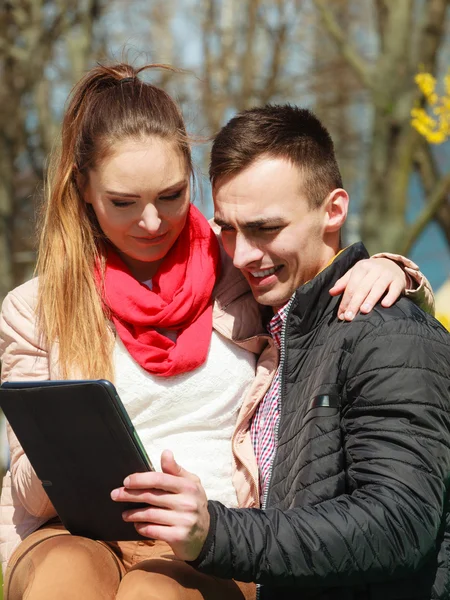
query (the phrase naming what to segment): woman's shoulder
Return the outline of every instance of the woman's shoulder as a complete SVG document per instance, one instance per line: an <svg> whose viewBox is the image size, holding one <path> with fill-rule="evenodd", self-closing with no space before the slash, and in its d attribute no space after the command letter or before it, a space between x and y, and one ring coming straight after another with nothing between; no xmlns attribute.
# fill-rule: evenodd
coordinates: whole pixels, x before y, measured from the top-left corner
<svg viewBox="0 0 450 600"><path fill-rule="evenodd" d="M2 380L18 378L25 379L42 369L43 379L48 378L48 368L47 351L41 343L40 336L37 325L36 309L38 286L37 279L32 279L12 290L3 301L0 317L0 355L2 362Z"/></svg>
<svg viewBox="0 0 450 600"><path fill-rule="evenodd" d="M36 277L29 280L10 291L3 301L2 308L2 315L7 316L12 312L18 311L22 314L34 314L36 308L38 296L38 278Z"/></svg>

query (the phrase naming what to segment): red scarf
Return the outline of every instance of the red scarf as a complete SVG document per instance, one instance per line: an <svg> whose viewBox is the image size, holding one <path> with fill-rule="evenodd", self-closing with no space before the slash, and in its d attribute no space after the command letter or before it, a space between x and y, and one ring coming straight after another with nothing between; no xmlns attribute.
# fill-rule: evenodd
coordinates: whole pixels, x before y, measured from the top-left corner
<svg viewBox="0 0 450 600"><path fill-rule="evenodd" d="M206 360L212 333L212 292L219 273L220 251L216 236L199 210L191 205L186 223L180 235L164 259L152 281L152 290L135 279L126 265L114 250L108 250L105 273L103 301L110 311L117 333L132 357L148 372L158 376L167 377L191 371L202 365ZM176 343L154 328L177 331Z"/></svg>

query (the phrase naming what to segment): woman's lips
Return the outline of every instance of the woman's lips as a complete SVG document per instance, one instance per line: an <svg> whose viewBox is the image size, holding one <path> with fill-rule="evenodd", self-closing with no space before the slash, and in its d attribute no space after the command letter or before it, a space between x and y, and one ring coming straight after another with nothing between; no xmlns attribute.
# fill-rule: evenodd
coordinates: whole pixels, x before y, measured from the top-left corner
<svg viewBox="0 0 450 600"><path fill-rule="evenodd" d="M159 236L151 237L142 237L132 236L135 241L144 245L154 245L158 244L166 238L168 234L168 232L165 233Z"/></svg>

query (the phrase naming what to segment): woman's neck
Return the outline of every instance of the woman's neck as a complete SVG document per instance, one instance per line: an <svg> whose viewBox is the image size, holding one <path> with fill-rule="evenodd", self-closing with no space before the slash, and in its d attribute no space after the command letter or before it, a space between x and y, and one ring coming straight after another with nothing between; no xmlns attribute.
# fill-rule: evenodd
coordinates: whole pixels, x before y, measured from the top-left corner
<svg viewBox="0 0 450 600"><path fill-rule="evenodd" d="M156 274L164 258L157 261L147 262L136 260L122 253L119 253L121 258L130 270L135 279L141 282L151 280Z"/></svg>

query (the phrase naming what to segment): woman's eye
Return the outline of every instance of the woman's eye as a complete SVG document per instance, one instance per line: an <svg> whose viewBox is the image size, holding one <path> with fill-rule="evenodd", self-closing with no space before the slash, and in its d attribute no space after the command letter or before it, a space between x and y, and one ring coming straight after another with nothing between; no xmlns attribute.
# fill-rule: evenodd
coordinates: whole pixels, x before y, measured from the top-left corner
<svg viewBox="0 0 450 600"><path fill-rule="evenodd" d="M185 190L186 189L181 189L169 195L161 196L160 197L161 200L167 200L169 201L179 199L182 195Z"/></svg>
<svg viewBox="0 0 450 600"><path fill-rule="evenodd" d="M133 203L133 202L117 200L111 200L112 204L116 207L118 207L118 208L131 206Z"/></svg>

